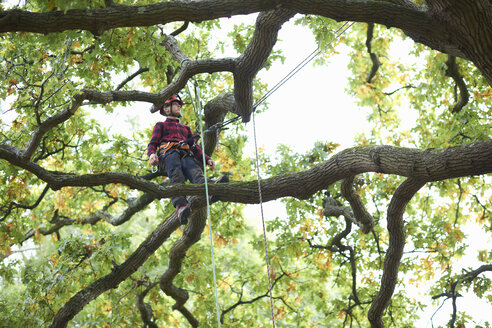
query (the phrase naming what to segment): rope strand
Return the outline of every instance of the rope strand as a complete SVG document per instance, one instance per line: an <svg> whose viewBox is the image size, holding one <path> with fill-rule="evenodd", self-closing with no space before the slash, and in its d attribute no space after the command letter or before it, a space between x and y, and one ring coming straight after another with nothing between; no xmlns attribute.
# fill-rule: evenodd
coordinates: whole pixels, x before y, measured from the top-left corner
<svg viewBox="0 0 492 328"><path fill-rule="evenodd" d="M256 158L256 163L257 175L259 198L260 210L261 214L263 231L264 246L268 280L269 294L271 313L273 328L275 328L275 322L273 301L272 292L272 287L270 275L270 268L268 251L266 235L265 221L264 216L262 195L261 188L261 181L260 172L258 151L256 134L255 119L255 112L253 111L252 119L253 123L254 142L255 146Z"/></svg>
<svg viewBox="0 0 492 328"><path fill-rule="evenodd" d="M265 94L255 103L253 107L253 111L271 95L303 68L311 61L322 52L319 46L315 50L304 59L295 67L284 77L272 88ZM347 30L355 23L353 22L348 26L349 22L345 22L343 25L334 32L335 36L333 40L329 44L336 40Z"/></svg>
<svg viewBox="0 0 492 328"><path fill-rule="evenodd" d="M215 263L214 257L213 240L213 234L211 221L210 208L209 195L208 190L207 175L205 153L204 141L203 134L203 126L201 116L199 116L198 119L200 128L201 138L202 156L205 185L205 189L207 209L207 216L209 228L210 236L210 244L211 250L212 266L214 287L216 306L216 310L218 326L219 328L221 327L220 316L220 311L218 298L216 278ZM201 115L200 97L199 88L195 84L196 106L196 111ZM189 94L192 99L190 90L187 83L186 86ZM193 108L195 105L192 100Z"/></svg>
<svg viewBox="0 0 492 328"><path fill-rule="evenodd" d="M270 265L267 242L265 220L263 208L263 204L261 186L261 180L258 149L256 132L255 117L256 108L298 72L317 56L322 52L319 47L310 54L293 69L271 89L265 94L254 104L252 113L253 131L255 149L256 159L256 166L258 186L259 200L262 223L265 257L267 270L271 316L273 328L275 328L275 321L273 301L272 290L272 286L270 274ZM353 22L347 27L348 22L345 22L335 33L336 34L335 40L349 28L354 24Z"/></svg>

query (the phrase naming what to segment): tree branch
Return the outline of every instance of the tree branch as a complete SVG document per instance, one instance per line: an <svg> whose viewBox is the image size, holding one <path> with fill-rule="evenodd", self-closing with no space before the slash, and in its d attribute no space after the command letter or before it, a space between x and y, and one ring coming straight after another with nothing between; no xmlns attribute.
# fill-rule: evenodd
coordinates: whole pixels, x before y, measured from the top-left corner
<svg viewBox="0 0 492 328"><path fill-rule="evenodd" d="M269 291L267 290L264 294L260 295L257 296L249 300L243 301L242 298L242 292L238 301L224 310L222 312L220 316L220 321L223 325L224 321L224 316L229 312L241 305L247 304L251 304L265 297L269 297ZM285 272L282 272L282 274L275 278L272 283L272 290L278 281L283 278L283 277L289 275ZM285 305L285 301L281 298L284 303ZM276 299L279 297L273 297Z"/></svg>
<svg viewBox="0 0 492 328"><path fill-rule="evenodd" d="M373 229L374 223L372 215L368 212L363 203L360 197L353 187L354 176L352 176L343 180L341 186L341 191L344 198L348 200L352 209L354 214L355 222L361 229L362 233L367 233Z"/></svg>
<svg viewBox="0 0 492 328"><path fill-rule="evenodd" d="M326 161L304 171L283 174L262 181L262 193L264 202L288 196L300 199L307 199L317 192L325 189L335 182L354 175L366 172L376 172L410 177L428 182L465 176L485 174L492 172L492 139L458 146L436 150L420 150L388 146L367 146L348 149L337 154ZM27 170L46 182L53 189L57 190L64 187L73 186L95 186L114 183L119 183L148 193L157 198L167 198L180 195L191 195L204 196L204 190L203 185L176 185L164 187L124 172L111 172L96 174L75 175L53 171L49 171L34 163L25 161L21 156L18 148L6 145L0 145L0 159L4 159L12 164ZM215 184L209 186L209 195L218 195L224 201L252 204L258 203L259 199L256 181Z"/></svg>
<svg viewBox="0 0 492 328"><path fill-rule="evenodd" d="M263 68L277 40L278 32L283 24L296 14L290 10L273 10L275 11L263 12L258 15L256 22L256 28L250 42L244 52L238 59L234 72L234 96L236 103L237 111L242 118L242 122L249 122L251 114L253 110L253 97L252 90L253 80L259 70Z"/></svg>
<svg viewBox="0 0 492 328"><path fill-rule="evenodd" d="M248 122L253 109L253 101L252 90L253 80L259 70L261 70L266 62L277 40L278 31L284 23L292 17L295 13L287 10L276 10L259 14L256 23L256 28L252 38L242 56L234 59L208 60L208 73L223 71L228 71L233 73L234 77L234 98L236 102L234 111L242 116L243 122ZM190 77L197 73L190 74L189 72L197 68L204 60L191 61L187 55L182 52L174 37L168 35L162 43L175 60L181 63L182 69L176 81L167 87L163 91L169 97L166 89L172 88L175 93L183 88ZM162 101L154 105L150 112L155 112L162 104L166 98L163 97Z"/></svg>
<svg viewBox="0 0 492 328"><path fill-rule="evenodd" d="M7 206L2 206L0 209L2 211L6 210L4 215L0 220L0 222L4 221L10 214L14 208L30 209L31 210L37 207L41 202L48 191L49 190L49 186L47 184L40 195L33 205L27 205L19 204L13 201Z"/></svg>
<svg viewBox="0 0 492 328"><path fill-rule="evenodd" d="M145 303L144 299L150 290L159 284L157 282L153 283L148 282L145 290L137 294L137 299L136 304L141 316L142 320L144 323L144 327L154 328L158 328L157 324L153 321L153 311L151 306L147 303ZM144 282L139 282L142 283Z"/></svg>
<svg viewBox="0 0 492 328"><path fill-rule="evenodd" d="M75 95L70 106L60 112L49 118L44 121L33 133L33 135L28 145L21 155L21 159L25 161L31 158L36 149L39 145L45 133L55 126L69 119L75 112L79 108L82 103L83 99L80 95Z"/></svg>
<svg viewBox="0 0 492 328"><path fill-rule="evenodd" d="M457 101L451 110L452 113L459 113L468 102L469 100L469 93L462 75L459 73L458 66L456 62L456 57L448 54L446 62L447 67L446 71L446 75L452 78L456 84L459 89L459 98L455 95L455 101L457 97Z"/></svg>
<svg viewBox="0 0 492 328"><path fill-rule="evenodd" d="M215 0L203 0L199 2L173 1L141 6L115 6L99 9L57 11L42 13L37 13L15 9L0 12L0 32L18 32L51 33L69 30L88 30L97 36L109 29L136 26L150 26L179 21L199 22L224 17L261 12L278 9L290 10L302 14L318 15L338 20L381 24L390 27L397 27L417 42L422 43L432 48L455 56L459 56L473 61L487 79L488 83L492 85L492 60L485 49L490 49L492 41L490 34L492 18L492 11L488 2L484 0L462 3L453 2L452 6L443 6L442 0L427 1L429 8L416 6L405 0L378 1L308 0L253 0L241 1ZM454 9L448 12L441 10L442 7ZM486 44L479 45L475 42L486 42ZM237 99L243 98L236 94ZM468 22L474 22L471 26Z"/></svg>
<svg viewBox="0 0 492 328"><path fill-rule="evenodd" d="M120 283L126 279L138 269L147 259L151 255L158 249L180 225L178 217L173 213L170 217L166 218L139 246L128 258L125 262L120 265L114 267L110 273L95 281L85 288L76 293L56 314L50 328L62 328L67 327L69 321L84 308L83 307L103 293L107 290L117 288Z"/></svg>
<svg viewBox="0 0 492 328"><path fill-rule="evenodd" d="M381 279L380 289L373 301L368 313L368 318L372 328L384 328L384 323L382 319L383 313L390 301L396 285L399 268L405 242L405 228L403 220L403 215L406 209L407 204L418 190L425 185L425 181L414 178L409 178L398 187L393 196L388 207L387 214L389 240L389 244L384 263L383 275Z"/></svg>
<svg viewBox="0 0 492 328"><path fill-rule="evenodd" d="M376 74L380 66L380 63L378 57L375 53L372 52L372 42L374 31L374 23L369 23L367 27L366 46L368 53L369 53L372 64L372 65L371 69L366 78L366 83L371 83L372 80Z"/></svg>
<svg viewBox="0 0 492 328"><path fill-rule="evenodd" d="M97 35L109 29L121 27L144 26L150 26L180 21L198 22L237 15L244 15L282 8L293 10L305 14L314 14L330 17L339 20L364 21L384 24L388 26L396 26L407 22L397 21L394 16L408 16L412 19L421 18L423 13L419 11L420 7L383 2L352 1L348 3L341 0L327 2L322 0L311 0L307 2L302 0L253 0L234 2L223 0L203 0L199 2L187 2L177 1L138 6L112 6L107 8L80 10L57 11L38 13L15 9L6 11L0 13L0 33L7 32L18 32L51 33L69 30L87 30Z"/></svg>
<svg viewBox="0 0 492 328"><path fill-rule="evenodd" d="M129 82L139 75L150 70L149 69L148 67L142 67L144 68L140 68L134 73L121 82L116 88L115 90L119 90L121 89Z"/></svg>
<svg viewBox="0 0 492 328"><path fill-rule="evenodd" d="M483 265L476 269L468 272L457 278L450 286L450 290L437 295L432 296L432 299L437 299L442 297L446 297L447 299L452 298L452 304L453 310L449 326L450 328L454 328L455 323L457 315L457 308L456 299L462 296L457 291L458 286L462 283L470 283L480 274L488 271L492 271L492 264Z"/></svg>
<svg viewBox="0 0 492 328"><path fill-rule="evenodd" d="M198 327L199 322L197 320L184 306L189 297L188 293L186 290L176 287L173 283L173 281L176 276L181 270L181 266L187 250L194 244L199 241L204 228L205 228L207 215L205 209L203 209L193 211L190 221L186 227L182 237L174 243L169 253L169 263L168 268L165 273L161 276L159 283L161 290L167 295L172 297L176 302L172 308L182 313L188 321L192 327Z"/></svg>

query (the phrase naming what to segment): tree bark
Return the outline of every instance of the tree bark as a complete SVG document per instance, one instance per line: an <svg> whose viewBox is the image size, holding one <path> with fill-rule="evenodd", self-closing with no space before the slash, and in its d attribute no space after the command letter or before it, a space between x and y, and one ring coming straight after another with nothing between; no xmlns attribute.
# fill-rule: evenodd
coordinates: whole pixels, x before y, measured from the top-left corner
<svg viewBox="0 0 492 328"><path fill-rule="evenodd" d="M492 173L492 139L480 142L467 144L462 146L439 149L418 150L391 146L369 146L352 148L341 152L324 162L310 169L295 173L287 173L262 181L262 192L264 201L274 200L283 197L295 197L301 199L306 199L312 196L315 192L325 189L335 182L356 174L367 172L376 172L411 177L428 182L464 176ZM176 185L164 187L123 172L111 172L98 174L76 175L49 171L34 163L23 161L19 154L20 150L11 146L0 145L0 159L4 159L12 164L25 169L31 172L50 185L54 189L71 186L95 186L113 183L123 184L149 193L157 198L167 198L180 195L193 195L204 196L204 189L202 185ZM256 181L209 185L209 194L214 195L219 195L223 201L246 203L258 203L259 199Z"/></svg>
<svg viewBox="0 0 492 328"><path fill-rule="evenodd" d="M42 13L36 13L19 10L0 11L0 33L21 31L39 33L51 33L77 29L87 30L98 35L109 29L134 26L148 26L179 21L187 21L196 22L278 9L286 9L298 13L324 16L338 21L345 20L358 22L375 23L398 28L417 42L424 44L434 49L472 61L482 73L490 85L492 85L492 14L492 3L487 0L454 1L448 0L426 0L427 7L419 7L403 0L383 1L301 0L251 0L239 1L217 0L204 0L200 1L174 1L141 6L112 6L100 9L57 11Z"/></svg>

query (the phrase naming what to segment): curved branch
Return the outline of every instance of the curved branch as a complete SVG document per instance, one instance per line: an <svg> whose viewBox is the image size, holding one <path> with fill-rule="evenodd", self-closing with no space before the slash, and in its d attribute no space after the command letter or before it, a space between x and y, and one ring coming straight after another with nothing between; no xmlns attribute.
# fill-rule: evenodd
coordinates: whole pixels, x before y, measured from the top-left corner
<svg viewBox="0 0 492 328"><path fill-rule="evenodd" d="M153 328L158 328L157 324L153 321L153 311L151 306L147 303L145 303L144 299L150 290L159 284L156 282L154 283L149 283L143 292L137 294L137 299L136 304L141 316L142 320L144 323L144 328L146 327Z"/></svg>
<svg viewBox="0 0 492 328"><path fill-rule="evenodd" d="M392 95L397 92L401 90L411 88L415 88L415 86L411 85L406 85L401 87L400 87L390 92L383 92L383 94L388 96Z"/></svg>
<svg viewBox="0 0 492 328"><path fill-rule="evenodd" d="M149 69L148 67L142 67L144 68L139 68L136 72L132 74L124 80L117 86L115 90L119 90L121 89L129 82L139 75L150 70Z"/></svg>
<svg viewBox="0 0 492 328"><path fill-rule="evenodd" d="M378 57L375 53L372 52L372 42L374 31L374 23L369 23L367 29L366 43L366 47L371 59L372 65L371 69L366 78L366 83L371 83L372 80L376 74L380 66L380 63Z"/></svg>
<svg viewBox="0 0 492 328"><path fill-rule="evenodd" d="M452 78L456 84L456 85L459 90L459 99L455 94L455 98L458 98L456 103L451 110L452 113L457 113L461 111L466 104L468 104L469 98L469 93L462 75L459 72L458 67L456 61L456 57L448 54L446 62L447 67L446 71L446 75Z"/></svg>
<svg viewBox="0 0 492 328"><path fill-rule="evenodd" d="M31 158L36 149L39 145L45 133L55 126L62 123L70 118L80 106L82 104L83 98L81 95L75 95L73 98L71 106L70 106L58 113L51 117L47 119L41 124L38 127L33 133L33 135L28 145L21 155L21 159L25 161Z"/></svg>
<svg viewBox="0 0 492 328"><path fill-rule="evenodd" d="M372 328L384 328L384 323L382 319L383 313L390 301L396 285L399 268L405 242L405 227L403 217L407 204L418 190L425 185L425 181L413 178L409 178L402 183L396 190L388 206L387 215L389 239L389 244L384 263L383 274L381 280L380 289L373 301L368 313L368 318Z"/></svg>
<svg viewBox="0 0 492 328"><path fill-rule="evenodd" d="M270 296L268 289L264 294L260 295L257 296L249 300L243 301L242 298L242 292L238 301L224 310L222 312L220 316L220 321L223 325L224 321L224 316L229 312L241 305L247 304L251 304L263 298L268 297ZM289 275L285 272L281 272L283 273L273 280L272 285L272 290L278 281L283 277ZM274 299L278 299L280 297L273 297ZM284 303L285 305L285 302L282 297L281 299Z"/></svg>
<svg viewBox="0 0 492 328"><path fill-rule="evenodd" d="M175 36L176 36L183 32L187 29L189 25L189 21L185 21L187 22L184 22L182 26L171 33L170 35Z"/></svg>
<svg viewBox="0 0 492 328"><path fill-rule="evenodd" d="M349 201L351 208L352 208L356 224L361 227L361 231L364 233L371 231L374 225L374 221L372 215L368 212L363 203L360 197L353 187L354 175L348 178L343 180L341 186L341 190L343 197Z"/></svg>
<svg viewBox="0 0 492 328"><path fill-rule="evenodd" d="M432 296L432 299L437 299L443 297L452 298L452 309L453 307L452 317L450 321L449 327L453 328L456 320L457 314L457 309L456 298L463 296L457 292L458 285L463 282L466 283L470 283L480 274L488 271L492 271L492 264L485 264L476 269L466 273L461 276L457 278L455 282L451 283L450 290L437 295Z"/></svg>
<svg viewBox="0 0 492 328"><path fill-rule="evenodd" d="M237 65L234 72L234 93L238 114L241 115L243 122L249 122L251 114L253 110L253 95L252 90L253 80L256 75L264 66L277 40L278 32L283 24L295 15L295 12L291 10L273 10L275 11L263 12L258 15L256 22L256 28L250 42L242 55L238 58Z"/></svg>
<svg viewBox="0 0 492 328"><path fill-rule="evenodd" d="M263 68L277 40L278 31L284 23L294 16L295 12L288 10L276 10L268 12L260 13L257 18L255 31L250 42L242 55L236 59L209 60L210 69L206 72L231 71L234 76L234 98L236 102L234 113L235 112L242 116L243 122L248 122L253 109L253 94L252 90L253 80L259 70ZM193 75L198 73L189 74L191 71L196 69L204 60L191 61L187 55L182 52L176 40L173 36L167 36L161 43L168 51L176 61L180 62L182 69L176 81L175 81L163 91L168 98L170 94L164 91L171 88L175 93L183 88L187 80ZM166 98L162 97L161 102L157 103L155 101L151 112L155 112L162 104Z"/></svg>
<svg viewBox="0 0 492 328"><path fill-rule="evenodd" d="M340 242L349 235L351 231L352 226L352 222L345 214L345 229L341 232L334 236L332 240L326 246L320 245L316 245L312 244L311 240L307 239L308 243L311 248L320 249L325 249L331 252L338 253L347 258L350 264L352 279L352 297L355 302L355 305L359 305L362 304L358 298L357 287L357 269L355 260L355 249L351 246L344 245ZM323 200L323 205L325 209L324 215L327 210L330 212L334 210L337 211L336 208L337 206L341 211L345 212L347 208L341 205L336 205L332 203L329 197L327 200ZM343 253L347 251L350 252L348 256ZM330 206L330 201L332 204Z"/></svg>
<svg viewBox="0 0 492 328"><path fill-rule="evenodd" d="M167 270L161 277L159 283L160 287L165 294L172 297L176 302L172 308L182 313L188 321L192 327L198 327L199 322L197 320L184 306L189 297L188 293L186 290L176 287L173 283L173 281L176 276L181 270L181 266L187 250L194 244L199 241L204 228L205 228L207 215L205 208L200 208L202 209L193 211L190 221L185 230L182 237L174 243L169 253L169 265Z"/></svg>
<svg viewBox="0 0 492 328"><path fill-rule="evenodd" d="M236 113L235 101L232 92L224 95L220 95L216 97L207 103L204 108L205 122L204 130L206 130L220 122L224 122L225 116L228 112ZM215 150L217 146L218 138L218 134L220 133L220 129L216 130L205 133L204 137L205 149L205 153L210 156Z"/></svg>
<svg viewBox="0 0 492 328"><path fill-rule="evenodd" d="M5 208L5 213L3 217L0 220L0 222L4 221L10 214L14 208L30 209L31 210L37 207L41 202L48 191L49 190L49 186L47 184L40 195L33 205L27 205L19 204L13 201L7 206L2 206L1 210L3 211Z"/></svg>

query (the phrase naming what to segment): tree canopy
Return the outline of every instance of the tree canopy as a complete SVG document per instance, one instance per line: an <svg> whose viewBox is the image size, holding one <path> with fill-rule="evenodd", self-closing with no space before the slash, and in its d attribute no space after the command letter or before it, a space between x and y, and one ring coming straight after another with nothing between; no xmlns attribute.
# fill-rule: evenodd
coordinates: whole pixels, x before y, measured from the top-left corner
<svg viewBox="0 0 492 328"><path fill-rule="evenodd" d="M488 0L453 1L441 0L392 0L350 1L328 0L213 0L191 1L123 0L34 0L0 5L1 124L0 137L0 285L0 317L5 327L146 327L189 326L266 327L274 320L279 327L416 327L423 308L451 302L452 308L447 327L489 327L492 322L476 318L460 310L458 298L473 292L484 304L492 304L492 251L489 242L492 229L490 179L492 171L491 106L492 88L492 3ZM208 227L204 185L169 185L169 180L151 172L145 151L153 127L136 125L125 133L110 131L107 123L124 110L142 116L141 108L157 109L170 96L180 91L185 103L183 121L197 130L201 119L206 130L236 118L249 125L255 110L268 111L268 101L257 107L270 88L257 75L283 62L288 54L280 52L278 33L288 21L313 32L320 51L314 65L329 65L339 46L345 47L350 58L347 91L368 121L370 132L359 133L347 149L325 138L318 141L306 153L295 153L281 144L274 155L259 152L260 184L256 175L256 159L242 155L248 138L240 121L204 135L205 152L217 160L219 171L230 174L231 183L207 185L209 193L222 200L210 207L212 227ZM286 211L266 221L266 246L262 232L245 216L245 204L256 204L280 199ZM188 195L194 211L188 225L181 227L168 197ZM216 312L209 230L213 229L219 305ZM393 58L391 49L403 41L414 42L407 59ZM402 125L405 110L416 118L409 129ZM342 36L336 36L344 21L355 22ZM307 123L292 133L292 138L301 138ZM483 241L465 233L471 226ZM232 24L229 30L221 30L226 17ZM202 100L203 114L191 105ZM252 25L237 18L255 16ZM269 272L265 265L265 247L269 255Z"/></svg>

